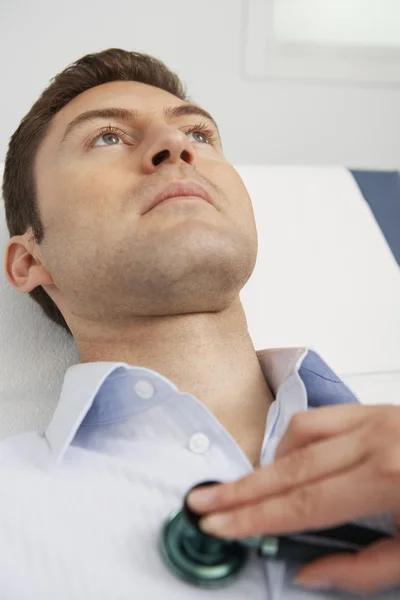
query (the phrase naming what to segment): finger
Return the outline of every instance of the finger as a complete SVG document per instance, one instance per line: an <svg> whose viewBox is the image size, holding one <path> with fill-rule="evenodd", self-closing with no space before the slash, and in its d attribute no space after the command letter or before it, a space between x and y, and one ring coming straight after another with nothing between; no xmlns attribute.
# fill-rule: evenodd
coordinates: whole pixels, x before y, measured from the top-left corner
<svg viewBox="0 0 400 600"><path fill-rule="evenodd" d="M395 539L377 543L356 555L336 555L319 560L305 567L297 576L295 582L308 588L307 584L318 582L323 585L357 594L369 594L400 585L400 536Z"/></svg>
<svg viewBox="0 0 400 600"><path fill-rule="evenodd" d="M188 496L188 501L193 510L212 512L210 511L229 509L250 503L265 500L272 496L287 493L292 489L351 468L355 467L367 458L369 429L364 426L356 432L352 432L307 446L289 454L237 481L223 484L216 486L214 499L206 504L194 503L192 495ZM198 490L204 496L210 489Z"/></svg>
<svg viewBox="0 0 400 600"><path fill-rule="evenodd" d="M318 440L342 434L348 431L352 431L360 425L368 421L378 414L376 408L382 415L382 407L356 405L358 406L334 406L318 408L312 411L306 411L298 413L292 418L285 433L277 447L275 454L275 458L279 458L292 451L303 446Z"/></svg>
<svg viewBox="0 0 400 600"><path fill-rule="evenodd" d="M390 482L378 482L372 466L369 462L358 467L313 483L300 486L283 495L225 512L218 512L200 520L200 527L205 526L204 531L220 537L233 538L249 537L261 535L275 535L316 530L338 525L346 522L387 512L391 513L398 509L399 498L393 494L393 490L389 490ZM223 524L215 522L215 517L225 517Z"/></svg>

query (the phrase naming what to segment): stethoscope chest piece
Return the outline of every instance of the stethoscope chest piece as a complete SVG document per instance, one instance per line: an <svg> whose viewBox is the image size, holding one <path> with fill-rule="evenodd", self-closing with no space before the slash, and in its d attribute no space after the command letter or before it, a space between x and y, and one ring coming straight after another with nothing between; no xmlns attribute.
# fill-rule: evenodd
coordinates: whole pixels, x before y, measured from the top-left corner
<svg viewBox="0 0 400 600"><path fill-rule="evenodd" d="M170 514L163 525L159 539L159 548L161 556L168 569L174 573L178 578L199 587L212 588L224 587L231 584L237 577L245 565L249 554L249 549L235 541L221 539L201 532L197 526L200 516L192 512L185 499L184 506ZM209 485L219 482L208 481L195 486Z"/></svg>
<svg viewBox="0 0 400 600"><path fill-rule="evenodd" d="M179 578L194 585L207 588L223 587L230 584L235 580L247 561L248 550L238 543L219 539L202 533L192 526L184 509L178 509L167 518L162 529L159 541L159 547L160 553L167 567Z"/></svg>

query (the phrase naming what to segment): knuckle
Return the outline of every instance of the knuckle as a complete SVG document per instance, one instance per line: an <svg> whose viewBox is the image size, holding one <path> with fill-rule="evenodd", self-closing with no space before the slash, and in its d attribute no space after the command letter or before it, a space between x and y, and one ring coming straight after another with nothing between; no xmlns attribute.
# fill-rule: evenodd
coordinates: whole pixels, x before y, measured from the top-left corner
<svg viewBox="0 0 400 600"><path fill-rule="evenodd" d="M290 496L290 503L293 516L296 522L299 521L306 527L313 524L315 520L315 515L317 514L318 502L321 504L321 500L317 498L316 486L303 486L293 492Z"/></svg>
<svg viewBox="0 0 400 600"><path fill-rule="evenodd" d="M294 415L291 419L288 426L287 431L290 436L297 438L301 438L304 433L306 425L306 421L305 416L308 413L299 412Z"/></svg>
<svg viewBox="0 0 400 600"><path fill-rule="evenodd" d="M400 432L400 419L397 411L392 410L399 408L391 406L386 408L376 416L372 423L374 436L387 442L391 440L398 440Z"/></svg>
<svg viewBox="0 0 400 600"><path fill-rule="evenodd" d="M287 486L291 486L299 482L307 481L310 472L312 472L312 462L309 451L305 448L301 448L285 458L284 467L280 469L280 475L281 483Z"/></svg>
<svg viewBox="0 0 400 600"><path fill-rule="evenodd" d="M400 479L400 444L393 445L395 446L387 448L375 456L375 467L381 477L392 480L395 479Z"/></svg>

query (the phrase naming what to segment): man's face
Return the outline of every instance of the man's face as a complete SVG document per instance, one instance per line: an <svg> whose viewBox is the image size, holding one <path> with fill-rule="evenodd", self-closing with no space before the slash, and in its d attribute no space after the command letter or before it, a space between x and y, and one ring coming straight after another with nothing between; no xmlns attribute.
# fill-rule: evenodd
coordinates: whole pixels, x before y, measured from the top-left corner
<svg viewBox="0 0 400 600"><path fill-rule="evenodd" d="M44 270L37 272L36 285L41 284L57 304L74 334L90 322L122 328L134 317L150 315L167 315L221 310L235 299L254 269L257 252L257 234L251 202L244 184L236 171L224 158L217 130L211 121L199 115L165 116L166 107L187 106L188 103L161 89L141 83L116 81L90 89L79 95L55 115L48 133L38 152L35 168L38 202L46 235L39 249ZM178 180L195 181L205 188L214 203L182 201L162 204L145 213L150 201L167 185ZM89 110L115 107L136 110L138 118L128 123L115 118L103 118L84 122L62 142L67 127L77 116ZM198 125L205 124L214 136L214 142ZM110 125L115 131L103 131Z"/></svg>

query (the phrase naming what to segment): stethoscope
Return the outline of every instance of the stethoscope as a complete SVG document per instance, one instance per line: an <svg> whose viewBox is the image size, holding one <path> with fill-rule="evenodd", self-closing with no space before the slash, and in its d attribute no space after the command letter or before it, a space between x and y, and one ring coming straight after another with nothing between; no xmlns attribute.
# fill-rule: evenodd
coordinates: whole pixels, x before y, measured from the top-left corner
<svg viewBox="0 0 400 600"><path fill-rule="evenodd" d="M159 539L159 551L166 566L177 577L195 586L206 588L220 588L230 585L238 578L248 559L251 550L255 550L259 558L284 560L302 564L330 554L341 553L356 553L371 544L392 536L357 525L346 525L334 528L283 536L261 536L236 540L226 540L203 533L197 526L202 515L195 513L188 507L187 498L190 492L199 487L221 483L217 481L205 481L191 488L185 497L184 505L170 514L163 525Z"/></svg>

